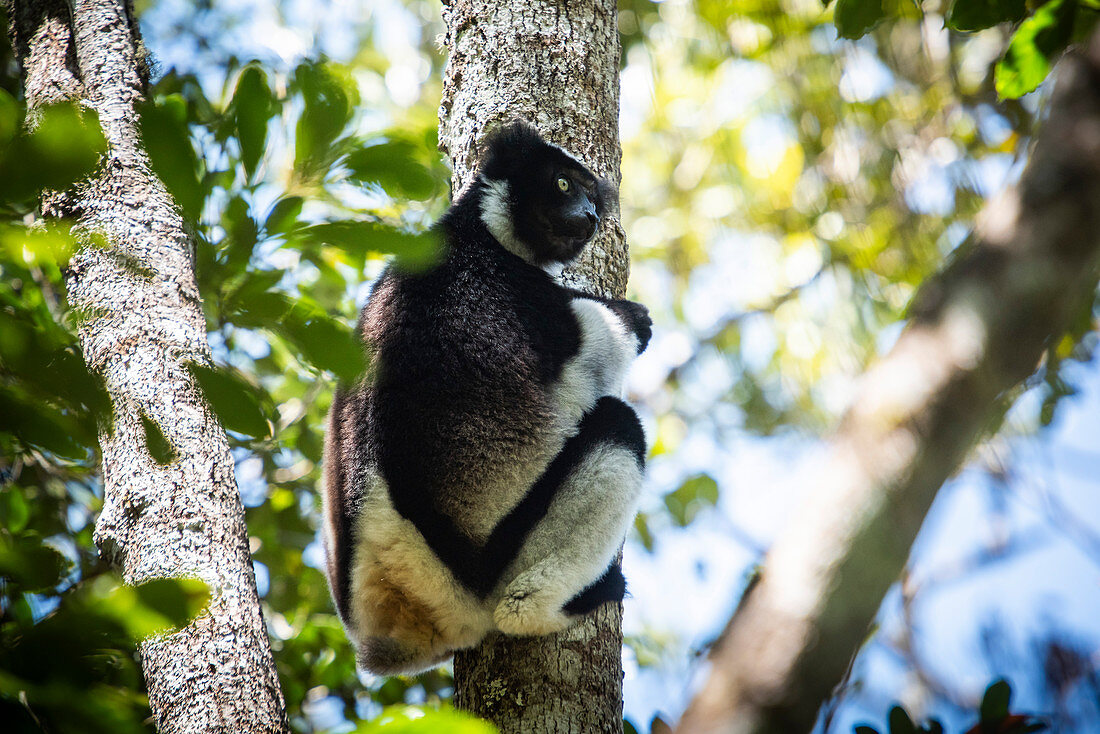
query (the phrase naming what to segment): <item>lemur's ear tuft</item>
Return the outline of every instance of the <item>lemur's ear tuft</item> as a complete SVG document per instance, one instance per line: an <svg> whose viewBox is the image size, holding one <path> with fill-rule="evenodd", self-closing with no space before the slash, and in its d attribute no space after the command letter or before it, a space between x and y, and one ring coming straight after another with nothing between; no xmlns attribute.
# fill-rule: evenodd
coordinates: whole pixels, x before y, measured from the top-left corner
<svg viewBox="0 0 1100 734"><path fill-rule="evenodd" d="M491 130L483 141L483 150L478 168L489 179L506 179L510 173L531 163L532 157L541 149L546 148L547 144L535 126L526 120L516 118Z"/></svg>

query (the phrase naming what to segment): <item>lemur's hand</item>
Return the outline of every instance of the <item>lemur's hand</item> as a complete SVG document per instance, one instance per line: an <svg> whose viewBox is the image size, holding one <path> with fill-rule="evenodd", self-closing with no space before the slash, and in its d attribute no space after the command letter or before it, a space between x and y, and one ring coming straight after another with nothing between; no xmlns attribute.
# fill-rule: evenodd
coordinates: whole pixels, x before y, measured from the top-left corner
<svg viewBox="0 0 1100 734"><path fill-rule="evenodd" d="M614 303L615 310L638 339L638 354L642 353L646 348L652 336L652 321L646 307L642 304L626 300L619 300Z"/></svg>

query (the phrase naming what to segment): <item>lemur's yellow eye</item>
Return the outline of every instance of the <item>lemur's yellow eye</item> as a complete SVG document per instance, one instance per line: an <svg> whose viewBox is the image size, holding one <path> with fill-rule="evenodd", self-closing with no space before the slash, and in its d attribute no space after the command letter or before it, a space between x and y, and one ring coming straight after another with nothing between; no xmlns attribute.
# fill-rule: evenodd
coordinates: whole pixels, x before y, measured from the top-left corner
<svg viewBox="0 0 1100 734"><path fill-rule="evenodd" d="M570 190L570 183L568 179L564 177L558 177L556 184L561 192L566 193Z"/></svg>

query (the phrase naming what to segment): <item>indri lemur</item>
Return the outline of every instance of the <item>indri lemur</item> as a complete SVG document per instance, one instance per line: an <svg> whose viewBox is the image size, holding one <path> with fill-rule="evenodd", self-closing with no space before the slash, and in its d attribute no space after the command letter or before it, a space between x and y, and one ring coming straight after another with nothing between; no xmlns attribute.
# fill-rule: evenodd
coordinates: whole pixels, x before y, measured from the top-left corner
<svg viewBox="0 0 1100 734"><path fill-rule="evenodd" d="M415 672L445 661L454 650L472 647L493 629L514 635L538 635L560 630L603 603L622 600L626 583L614 558L633 517L642 477L646 441L634 410L618 398L625 369L650 340L650 320L645 307L628 301L600 298L563 287L547 271L573 260L594 234L607 203L608 185L565 151L544 141L530 124L513 121L488 137L475 181L462 192L436 227L443 247L439 262L424 272L406 271L391 265L375 283L358 325L372 364L360 383L337 389L329 416L325 455L325 541L328 577L338 611L365 670L383 674Z"/></svg>

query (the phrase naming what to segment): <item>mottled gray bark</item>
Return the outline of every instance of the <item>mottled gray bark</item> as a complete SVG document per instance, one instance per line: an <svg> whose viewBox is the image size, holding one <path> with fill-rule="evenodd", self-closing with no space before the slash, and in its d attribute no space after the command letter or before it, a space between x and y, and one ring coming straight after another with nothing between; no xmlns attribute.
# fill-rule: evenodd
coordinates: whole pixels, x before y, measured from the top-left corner
<svg viewBox="0 0 1100 734"><path fill-rule="evenodd" d="M866 375L852 407L839 429L817 485L768 555L762 580L741 606L712 656L712 672L676 729L691 734L718 732L808 732L865 636L883 596L898 575L936 491L1006 408L1006 394L1034 371L1045 347L1064 333L1075 314L1093 302L1100 265L1100 35L1087 54L1069 54L1060 65L1051 110L1019 186L985 206L972 247L920 291L911 320L892 351Z"/></svg>
<svg viewBox="0 0 1100 734"><path fill-rule="evenodd" d="M137 584L156 578L198 576L211 587L210 606L184 630L143 641L140 655L159 732L286 732L284 706L261 614L227 439L186 368L185 362L210 363L204 319L194 276L190 242L172 199L151 169L139 137L135 105L144 98L148 80L143 49L130 5L121 0L25 0L13 4L11 15L14 47L23 67L30 115L42 104L71 98L97 110L110 149L98 173L69 192L43 196L43 214L78 220L80 233L101 235L107 246L82 248L70 261L67 282L70 304L89 316L80 328L80 343L88 365L103 376L114 406L113 431L101 435L105 507L96 525L95 540L102 554L121 569L126 583ZM146 449L141 413L157 423L178 455L166 466L157 465Z"/></svg>
<svg viewBox="0 0 1100 734"><path fill-rule="evenodd" d="M548 139L575 154L596 172L618 186L621 151L618 139L619 44L615 1L611 0L445 0L446 44L449 53L440 112L440 147L452 159L455 192L469 182L483 136L490 127L517 116L534 122ZM503 733L622 732L621 605L607 605L583 623L555 636L522 639L494 636L476 649L456 655L456 705L497 723ZM616 197L611 212L581 261L566 273L566 280L594 293L622 296L625 290L629 262Z"/></svg>

